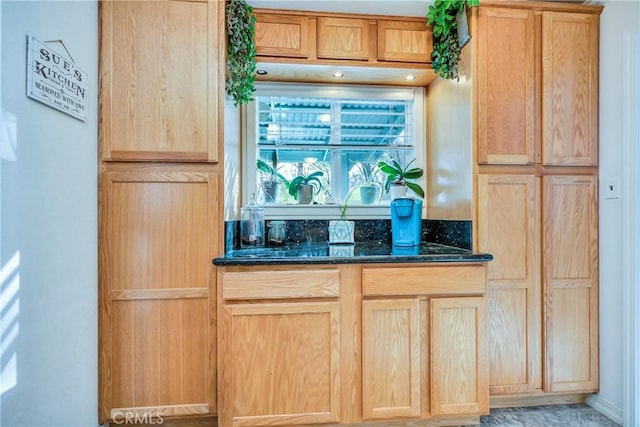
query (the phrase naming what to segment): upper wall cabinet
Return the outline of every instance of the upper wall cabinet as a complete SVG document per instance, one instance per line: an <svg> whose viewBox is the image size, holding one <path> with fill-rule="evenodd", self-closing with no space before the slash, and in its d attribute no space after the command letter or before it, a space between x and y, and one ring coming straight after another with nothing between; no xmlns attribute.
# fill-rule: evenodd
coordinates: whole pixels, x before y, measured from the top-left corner
<svg viewBox="0 0 640 427"><path fill-rule="evenodd" d="M543 140L542 159L544 164L585 166L598 165L598 73L599 21L597 15L577 13L544 12L542 19L542 133Z"/></svg>
<svg viewBox="0 0 640 427"><path fill-rule="evenodd" d="M319 15L281 10L273 12L266 9L256 9L256 48L259 62L278 62L278 58L290 58L286 62L295 63L305 59L304 65L331 65L342 64L346 65L395 66L399 63L415 67L427 68L424 65L431 62L432 38L431 28L426 25L426 18L382 16L331 13Z"/></svg>
<svg viewBox="0 0 640 427"><path fill-rule="evenodd" d="M163 1L149 2L127 1L100 2L100 96L101 100L100 155L101 160L125 161L129 160L197 162L217 161L218 153L220 101L224 99L222 92L223 67L224 3L212 0L192 1Z"/></svg>
<svg viewBox="0 0 640 427"><path fill-rule="evenodd" d="M305 16L283 15L268 13L256 13L255 36L256 51L257 55L293 57L298 58L309 58L309 53L308 33L309 31L309 18Z"/></svg>
<svg viewBox="0 0 640 427"><path fill-rule="evenodd" d="M383 61L411 62L422 63L431 63L431 53L433 49L431 28L422 22L409 22L378 20L378 60Z"/></svg>
<svg viewBox="0 0 640 427"><path fill-rule="evenodd" d="M351 18L317 17L317 58L336 59L368 60L370 56L370 51L369 38L370 40L369 22L364 19Z"/></svg>
<svg viewBox="0 0 640 427"><path fill-rule="evenodd" d="M478 163L507 164L529 164L534 162L535 85L534 14L532 10L491 8L479 8L478 15L479 26L478 40Z"/></svg>
<svg viewBox="0 0 640 427"><path fill-rule="evenodd" d="M535 11L530 9L497 7L480 7L478 13L478 53L477 57L478 89L477 117L478 131L478 164L535 164L574 166L597 166L598 112L598 14L549 11Z"/></svg>

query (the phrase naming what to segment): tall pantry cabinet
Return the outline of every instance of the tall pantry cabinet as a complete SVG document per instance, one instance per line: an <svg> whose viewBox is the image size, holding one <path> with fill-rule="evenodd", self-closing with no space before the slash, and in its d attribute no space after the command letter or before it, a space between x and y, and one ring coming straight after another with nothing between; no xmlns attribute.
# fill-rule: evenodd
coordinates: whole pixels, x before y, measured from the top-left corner
<svg viewBox="0 0 640 427"><path fill-rule="evenodd" d="M221 150L224 55L224 1L103 1L99 3L100 35L99 214L99 418L101 422L139 415L148 423L154 414L164 417L216 413L216 345L215 272L210 260L220 253L222 245L220 203L222 180Z"/></svg>
<svg viewBox="0 0 640 427"><path fill-rule="evenodd" d="M585 393L598 390L598 158L598 43L600 6L502 3L486 1L478 9L476 115L477 249L492 253L495 259L488 265L490 336L490 387L493 403L499 402L499 397L538 395L542 392Z"/></svg>

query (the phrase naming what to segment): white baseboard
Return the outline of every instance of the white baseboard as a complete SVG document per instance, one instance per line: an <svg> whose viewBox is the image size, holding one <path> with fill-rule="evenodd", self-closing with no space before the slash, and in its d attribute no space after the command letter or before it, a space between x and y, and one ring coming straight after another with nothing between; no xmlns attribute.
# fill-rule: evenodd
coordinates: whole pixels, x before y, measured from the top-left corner
<svg viewBox="0 0 640 427"><path fill-rule="evenodd" d="M602 398L598 393L587 398L586 403L593 408L605 416L618 424L622 426L623 424L623 413L621 408L619 408L608 400Z"/></svg>

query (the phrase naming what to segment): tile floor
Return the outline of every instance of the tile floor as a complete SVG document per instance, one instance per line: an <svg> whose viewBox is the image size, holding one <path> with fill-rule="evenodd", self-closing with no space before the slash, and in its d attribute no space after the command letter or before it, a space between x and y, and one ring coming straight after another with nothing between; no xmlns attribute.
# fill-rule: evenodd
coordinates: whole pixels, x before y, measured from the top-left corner
<svg viewBox="0 0 640 427"><path fill-rule="evenodd" d="M586 404L571 404L567 405L540 406L516 408L492 409L490 416L481 416L481 426L488 426L515 427L617 427L619 425Z"/></svg>

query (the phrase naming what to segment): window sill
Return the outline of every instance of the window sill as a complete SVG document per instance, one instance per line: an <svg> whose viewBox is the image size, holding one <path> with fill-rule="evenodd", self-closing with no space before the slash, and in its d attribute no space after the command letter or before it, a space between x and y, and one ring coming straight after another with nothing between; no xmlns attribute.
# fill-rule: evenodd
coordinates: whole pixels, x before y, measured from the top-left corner
<svg viewBox="0 0 640 427"><path fill-rule="evenodd" d="M336 204L326 205L293 205L263 205L266 220L277 219L294 219L298 220L313 219L338 219L340 215L340 206ZM384 203L372 205L349 205L346 214L347 219L390 219L390 206L389 202Z"/></svg>

